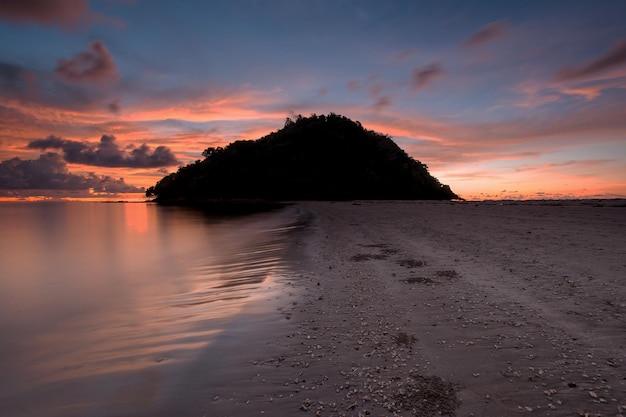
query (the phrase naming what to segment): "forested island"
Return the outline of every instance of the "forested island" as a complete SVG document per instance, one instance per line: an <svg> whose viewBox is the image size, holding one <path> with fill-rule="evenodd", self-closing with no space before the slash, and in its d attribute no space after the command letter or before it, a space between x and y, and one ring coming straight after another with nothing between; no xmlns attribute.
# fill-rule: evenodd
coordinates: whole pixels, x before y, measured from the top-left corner
<svg viewBox="0 0 626 417"><path fill-rule="evenodd" d="M283 128L256 140L238 140L224 147L208 147L202 154L204 159L179 168L177 172L167 175L146 191L146 196L164 204L191 204L214 201L261 200L266 201L321 200L424 200L447 200L460 198L447 186L442 184L428 172L427 166L409 156L389 136L365 129L359 122L332 113L328 115L299 116L294 120L287 118Z"/></svg>

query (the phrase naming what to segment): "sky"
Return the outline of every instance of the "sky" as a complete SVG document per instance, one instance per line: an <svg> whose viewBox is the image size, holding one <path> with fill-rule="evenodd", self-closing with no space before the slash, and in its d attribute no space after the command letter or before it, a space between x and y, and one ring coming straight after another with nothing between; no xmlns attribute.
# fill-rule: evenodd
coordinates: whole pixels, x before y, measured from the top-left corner
<svg viewBox="0 0 626 417"><path fill-rule="evenodd" d="M514 0L506 1L474 0L208 0L8 0L0 3L0 198L113 198L136 195L182 165L199 160L204 149L243 139L256 139L281 128L288 116L335 113L360 121L365 128L387 134L412 157L427 165L431 173L465 199L626 198L626 0Z"/></svg>

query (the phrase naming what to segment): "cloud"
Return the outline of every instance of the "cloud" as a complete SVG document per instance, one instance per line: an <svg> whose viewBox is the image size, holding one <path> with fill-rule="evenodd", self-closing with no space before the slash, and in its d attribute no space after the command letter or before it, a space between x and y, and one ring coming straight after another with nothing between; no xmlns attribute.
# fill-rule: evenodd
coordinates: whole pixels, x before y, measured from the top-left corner
<svg viewBox="0 0 626 417"><path fill-rule="evenodd" d="M565 88L559 91L563 94L581 96L588 100L591 100L599 97L602 92L606 87L605 85L598 85L596 86L592 86L572 88Z"/></svg>
<svg viewBox="0 0 626 417"><path fill-rule="evenodd" d="M45 26L55 26L67 29L73 29L82 24L96 22L104 22L118 26L122 26L121 22L90 10L89 4L88 0L20 0L18 1L4 1L0 2L0 18L9 22L17 24L26 24L33 23Z"/></svg>
<svg viewBox="0 0 626 417"><path fill-rule="evenodd" d="M435 79L444 75L444 72L439 63L435 62L425 66L414 68L413 73L412 82L413 90L417 90L421 89L430 83Z"/></svg>
<svg viewBox="0 0 626 417"><path fill-rule="evenodd" d="M115 114L119 113L119 94L130 90L129 86L113 85L109 83L103 84L93 84L104 80L113 80L118 77L116 67L109 55L108 70L103 70L102 66L99 68L85 69L84 74L74 74L59 72L60 68L55 69L35 70L15 62L0 60L0 104L8 105L22 108L44 106L52 112L69 109L85 114L106 109Z"/></svg>
<svg viewBox="0 0 626 417"><path fill-rule="evenodd" d="M506 23L503 21L497 21L489 24L481 28L464 41L461 46L466 49L478 47L494 41L502 37L506 30Z"/></svg>
<svg viewBox="0 0 626 417"><path fill-rule="evenodd" d="M350 91L358 91L361 87L361 83L357 80L349 80L346 84L346 88Z"/></svg>
<svg viewBox="0 0 626 417"><path fill-rule="evenodd" d="M60 58L55 69L55 73L63 79L72 82L92 82L97 83L117 80L119 76L116 64L105 45L99 40L94 40L88 47L89 51L76 54L73 58L69 59Z"/></svg>
<svg viewBox="0 0 626 417"><path fill-rule="evenodd" d="M375 82L381 77L377 74L373 74L362 80L354 79L347 81L345 85L347 90L351 92L355 92L372 85Z"/></svg>
<svg viewBox="0 0 626 417"><path fill-rule="evenodd" d="M413 55L414 55L416 51L414 48L409 48L411 49L406 49L396 54L393 59L396 62L401 62L405 61Z"/></svg>
<svg viewBox="0 0 626 417"><path fill-rule="evenodd" d="M170 149L165 146L159 146L152 151L145 143L138 147L129 146L130 152L120 149L112 135L103 135L98 144L93 144L63 139L52 135L47 138L31 141L28 145L28 149L61 149L63 153L63 159L67 162L94 166L109 167L152 168L177 165L178 161Z"/></svg>
<svg viewBox="0 0 626 417"><path fill-rule="evenodd" d="M377 98L372 106L372 107L375 111L379 111L384 110L384 109L393 105L393 98L390 96L382 96Z"/></svg>
<svg viewBox="0 0 626 417"><path fill-rule="evenodd" d="M389 134L410 154L436 168L449 170L453 167L466 167L472 164L518 160L535 160L545 155L588 145L591 137L600 150L604 146L622 149L624 145L620 141L626 128L626 110L616 104L617 100L602 107L594 102L579 106L574 110L556 115L548 112L529 112L526 117L511 120L472 122L448 119L434 119L400 111L362 115L357 118L368 128Z"/></svg>
<svg viewBox="0 0 626 417"><path fill-rule="evenodd" d="M0 189L5 190L62 190L83 191L92 190L98 193L116 194L120 193L143 192L145 189L126 184L123 178L115 179L109 176L101 176L91 173L80 175L68 172L66 164L57 153L45 153L35 160L23 160L17 157L0 162Z"/></svg>
<svg viewBox="0 0 626 417"><path fill-rule="evenodd" d="M0 3L0 18L15 23L37 23L43 25L55 25L63 27L73 26L81 20L86 18L91 14L87 0L21 0L19 1L4 1Z"/></svg>
<svg viewBox="0 0 626 417"><path fill-rule="evenodd" d="M86 85L75 83L65 83L48 71L36 71L8 62L0 62L0 105L10 106L32 114L34 108L47 108L40 114L57 112L67 109L77 110L84 114L97 108L107 107L104 102L110 101L108 97L111 89L93 88ZM57 121L63 121L59 117Z"/></svg>
<svg viewBox="0 0 626 417"><path fill-rule="evenodd" d="M387 86L385 83L381 82L375 84L370 87L369 93L371 97L375 97L380 96L383 91Z"/></svg>
<svg viewBox="0 0 626 417"><path fill-rule="evenodd" d="M2 91L22 94L36 90L36 76L34 72L15 64L0 61L0 87L2 87Z"/></svg>
<svg viewBox="0 0 626 417"><path fill-rule="evenodd" d="M4 83L11 84L16 82L20 79L20 75L22 71L22 67L9 63L4 62L0 62L0 81Z"/></svg>
<svg viewBox="0 0 626 417"><path fill-rule="evenodd" d="M107 107L110 112L116 114L118 114L119 113L121 109L120 107L119 100L112 101L114 102L109 103Z"/></svg>
<svg viewBox="0 0 626 417"><path fill-rule="evenodd" d="M623 39L612 46L609 50L599 57L591 60L584 64L578 67L568 66L563 67L557 72L556 79L559 81L565 81L574 79L585 78L615 67L626 64L626 39Z"/></svg>

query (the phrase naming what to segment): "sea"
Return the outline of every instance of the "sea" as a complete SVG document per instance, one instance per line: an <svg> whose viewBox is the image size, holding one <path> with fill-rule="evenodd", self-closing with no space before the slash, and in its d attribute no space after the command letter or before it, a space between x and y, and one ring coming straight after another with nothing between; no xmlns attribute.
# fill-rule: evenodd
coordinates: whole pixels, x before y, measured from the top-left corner
<svg viewBox="0 0 626 417"><path fill-rule="evenodd" d="M149 203L45 202L0 202L0 416L85 417L136 415L140 409L149 409L167 386L167 380L194 361L216 338L228 331L238 314L273 299L271 291L281 291L281 283L291 272L287 257L290 236L302 227L302 214L295 205L268 212L233 217L212 215L190 208L161 206Z"/></svg>

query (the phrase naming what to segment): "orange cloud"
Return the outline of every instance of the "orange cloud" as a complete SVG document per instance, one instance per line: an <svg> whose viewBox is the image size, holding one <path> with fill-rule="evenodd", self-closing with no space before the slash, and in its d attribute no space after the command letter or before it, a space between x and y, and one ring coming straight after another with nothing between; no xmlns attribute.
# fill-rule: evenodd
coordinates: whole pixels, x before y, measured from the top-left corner
<svg viewBox="0 0 626 417"><path fill-rule="evenodd" d="M119 120L130 121L167 120L172 119L194 122L205 122L231 120L247 120L264 119L270 117L284 117L284 114L261 109L275 104L277 98L273 91L264 92L250 89L245 87L235 91L221 91L201 93L192 98L186 97L169 97L167 102L150 99L128 106L120 116Z"/></svg>
<svg viewBox="0 0 626 417"><path fill-rule="evenodd" d="M576 95L581 96L588 100L591 100L598 97L605 88L605 86L591 86L587 87L564 88L559 92L569 95Z"/></svg>

